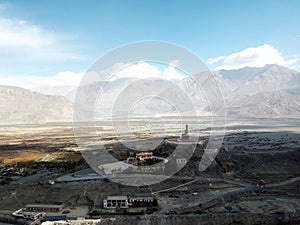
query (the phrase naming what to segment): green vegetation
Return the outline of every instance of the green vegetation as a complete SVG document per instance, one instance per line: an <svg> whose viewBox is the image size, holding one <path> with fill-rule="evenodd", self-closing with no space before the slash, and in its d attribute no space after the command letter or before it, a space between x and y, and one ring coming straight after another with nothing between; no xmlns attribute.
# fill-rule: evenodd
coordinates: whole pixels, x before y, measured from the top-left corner
<svg viewBox="0 0 300 225"><path fill-rule="evenodd" d="M28 176L36 174L43 171L49 171L52 173L67 173L74 172L77 170L83 169L85 168L85 164L79 165L78 166L79 162L67 161L57 161L45 162L27 161L18 162L18 163L2 166L0 166L0 184L7 184L9 181Z"/></svg>
<svg viewBox="0 0 300 225"><path fill-rule="evenodd" d="M146 166L153 165L162 161L161 159L157 159L153 158L155 159L146 159L142 161L138 161L138 164L136 165L141 166Z"/></svg>
<svg viewBox="0 0 300 225"><path fill-rule="evenodd" d="M121 151L119 155L119 160L122 161L126 160L129 156L130 155L129 150L125 149L126 150L121 150Z"/></svg>
<svg viewBox="0 0 300 225"><path fill-rule="evenodd" d="M47 169L53 172L70 171L74 170L76 166L77 163L76 162L68 161L58 161L44 162L28 161L24 161L22 162L18 162L17 165L18 168L24 168L34 170L40 170Z"/></svg>
<svg viewBox="0 0 300 225"><path fill-rule="evenodd" d="M105 182L109 182L109 179L106 177L104 177L103 180Z"/></svg>
<svg viewBox="0 0 300 225"><path fill-rule="evenodd" d="M154 164L154 160L152 159L145 159L147 160L139 161L138 162L138 166L148 166Z"/></svg>

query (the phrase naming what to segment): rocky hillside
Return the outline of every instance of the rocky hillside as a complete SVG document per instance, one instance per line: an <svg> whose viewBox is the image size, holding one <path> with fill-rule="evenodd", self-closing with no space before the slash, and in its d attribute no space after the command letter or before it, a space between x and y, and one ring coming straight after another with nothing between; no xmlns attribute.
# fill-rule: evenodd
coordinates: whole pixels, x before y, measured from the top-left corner
<svg viewBox="0 0 300 225"><path fill-rule="evenodd" d="M90 83L80 88L81 92L84 96L79 105L82 112L88 110L91 115L101 118L112 113L122 113L126 115L155 115L159 114L172 115L179 113L196 111L209 116L211 111L221 114L220 105L224 105L229 117L276 118L300 118L300 73L285 67L276 65L267 65L261 68L251 68L247 67L237 70L223 70L197 74L176 82L157 80L141 80L134 78L123 78L103 83ZM16 87L0 86L0 123L29 123L59 121L72 121L72 103L75 99L77 92L77 88L71 86L65 87L36 89L52 95L49 95ZM222 93L223 98L219 97L218 90Z"/></svg>
<svg viewBox="0 0 300 225"><path fill-rule="evenodd" d="M72 117L72 103L63 96L59 96L45 95L40 93L17 87L7 86L0 86L0 123L4 124L9 123L39 123L43 122L66 121L71 121Z"/></svg>
<svg viewBox="0 0 300 225"><path fill-rule="evenodd" d="M300 87L300 73L285 67L276 65L267 65L261 68L251 68L247 67L237 70L222 70L212 72L211 77L201 74L197 74L182 80L180 84L192 98L196 106L205 110L210 110L208 105L218 105L218 99L212 99L211 102L206 102L206 94L213 96L213 92L216 91L215 87L207 88L208 81L217 83L222 93L224 99L225 107L229 116L244 117L248 117L291 118L298 118L300 115L300 109L299 104L300 92L298 91ZM206 76L206 80L202 78ZM196 88L195 82L198 84ZM202 91L205 90L205 94Z"/></svg>

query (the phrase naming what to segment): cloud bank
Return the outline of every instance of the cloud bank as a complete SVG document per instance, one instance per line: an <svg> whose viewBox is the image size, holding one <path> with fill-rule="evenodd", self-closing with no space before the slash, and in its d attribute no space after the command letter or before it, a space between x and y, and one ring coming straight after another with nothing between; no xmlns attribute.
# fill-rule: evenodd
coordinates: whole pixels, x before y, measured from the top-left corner
<svg viewBox="0 0 300 225"><path fill-rule="evenodd" d="M160 66L160 68L156 65L146 62L141 62L133 64L131 63L125 64L123 65L121 70L112 78L117 79L124 77L132 77L142 79L152 77L160 78L170 80L180 80L184 78L185 76L180 70L176 68L176 63L177 62L173 61L166 65Z"/></svg>
<svg viewBox="0 0 300 225"><path fill-rule="evenodd" d="M25 88L30 89L35 89L40 87L71 86L78 86L84 75L89 76L84 72L76 73L68 71L64 71L57 74L53 76L31 76L9 77L0 77L0 85L5 85L16 86ZM170 80L181 80L186 76L180 71L171 63L161 68L146 62L141 62L136 64L128 63L116 63L117 68L123 68L112 76L110 80L114 80L127 77L142 79L147 78L160 78ZM115 71L111 68L103 72L106 73L110 73L110 71ZM95 72L87 72L93 74L94 77L98 73ZM99 71L98 75L102 73ZM89 81L93 83L93 80Z"/></svg>
<svg viewBox="0 0 300 225"><path fill-rule="evenodd" d="M65 35L54 32L43 27L29 22L28 21L15 18L6 18L0 15L0 58L10 61L18 59L27 60L35 60L39 61L44 60L77 60L81 58L74 50L70 43L70 38ZM0 10L7 5L0 5Z"/></svg>
<svg viewBox="0 0 300 225"><path fill-rule="evenodd" d="M279 50L268 44L264 44L255 48L248 48L244 50L231 54L227 56L221 56L214 58L209 58L207 62L208 65L216 70L231 70L243 68L247 66L250 67L262 67L268 64L276 64L292 68L295 68L295 63L299 61L297 57L291 59L287 59L283 57Z"/></svg>
<svg viewBox="0 0 300 225"><path fill-rule="evenodd" d="M0 85L16 86L29 89L34 89L39 87L43 87L48 86L46 87L65 86L77 86L82 78L84 74L85 73L75 73L68 71L64 71L66 72L60 72L57 74L53 76L34 76L6 77L0 77Z"/></svg>

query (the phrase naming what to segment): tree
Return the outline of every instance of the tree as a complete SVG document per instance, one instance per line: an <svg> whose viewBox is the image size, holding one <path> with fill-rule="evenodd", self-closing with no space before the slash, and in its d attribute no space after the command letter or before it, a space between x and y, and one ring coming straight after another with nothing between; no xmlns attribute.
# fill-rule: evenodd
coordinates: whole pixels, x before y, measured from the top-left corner
<svg viewBox="0 0 300 225"><path fill-rule="evenodd" d="M126 150L121 150L119 157L120 162L121 161L126 160L129 156L129 152L126 148Z"/></svg>

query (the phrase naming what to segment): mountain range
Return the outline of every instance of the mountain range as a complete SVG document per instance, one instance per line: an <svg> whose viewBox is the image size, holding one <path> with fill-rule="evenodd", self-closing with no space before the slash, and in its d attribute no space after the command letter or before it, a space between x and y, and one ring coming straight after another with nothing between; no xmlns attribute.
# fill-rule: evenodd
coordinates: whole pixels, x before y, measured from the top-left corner
<svg viewBox="0 0 300 225"><path fill-rule="evenodd" d="M107 115L113 111L119 114L131 112L130 113L138 115L171 114L178 112L195 110L202 115L209 115L212 110L217 113L222 113L220 109L223 104L227 112L227 116L234 117L277 118L300 118L300 73L286 67L275 65L267 65L260 68L253 68L247 67L236 70L222 70L193 75L177 81L169 81L157 79L141 80L134 78L125 78L103 83L92 83L81 87L81 93L87 96L83 104L91 104L96 116ZM73 102L76 98L77 88L72 86L62 87L42 87L29 90L18 87L6 86L0 86L0 123L30 123L64 121L72 121ZM92 92L97 95L96 101L88 97ZM127 102L135 102L131 105Z"/></svg>
<svg viewBox="0 0 300 225"><path fill-rule="evenodd" d="M72 102L62 96L46 95L19 87L9 86L0 86L0 124L19 123L38 123L60 121L71 121L72 117Z"/></svg>

